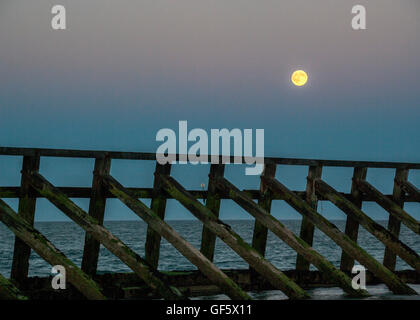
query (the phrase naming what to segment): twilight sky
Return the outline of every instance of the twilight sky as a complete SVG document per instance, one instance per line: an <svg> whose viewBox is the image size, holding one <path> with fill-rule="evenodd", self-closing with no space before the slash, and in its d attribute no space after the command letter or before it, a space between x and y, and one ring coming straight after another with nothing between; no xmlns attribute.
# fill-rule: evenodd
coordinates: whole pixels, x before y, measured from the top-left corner
<svg viewBox="0 0 420 320"><path fill-rule="evenodd" d="M122 150L154 152L159 144L155 139L156 131L166 127L177 129L179 120L188 120L189 128L265 128L265 152L268 156L420 162L420 89L419 83L420 65L420 3L416 0L357 0L351 1L255 0L176 0L119 1L99 0L40 0L36 1L2 0L0 4L0 146ZM93 162L72 162L64 160L47 159L41 166L41 172L59 185L89 185ZM114 162L113 173L126 184L140 186L139 179L147 180L146 185L152 184L148 173L133 173L132 164ZM0 159L0 185L17 185L19 181L20 159ZM67 31L51 30L51 6L62 3L67 9ZM351 7L361 3L367 7L367 30L355 31L351 28ZM304 189L306 168L296 168L296 175L293 170L281 173L290 178L289 186ZM290 83L290 74L297 69L304 69L309 75L309 84L299 89ZM198 177L187 178L175 169L173 173L184 177L186 186L197 188L202 181L206 182L206 168L195 168ZM392 190L393 172L367 176L387 191ZM126 218L128 214L111 201L108 217L112 219ZM38 218L42 220L56 219L49 205L40 200L38 207L45 209ZM258 188L258 177L247 177L237 183ZM176 210L174 204L168 218L184 218L189 215ZM346 181L337 180L336 184L348 188L351 172L345 171ZM420 184L420 174L413 172L409 179ZM243 217L244 213L231 213L226 218ZM288 208L282 217L296 217ZM378 217L387 218L386 214L372 209ZM237 170L232 179L244 173L242 168ZM66 169L64 173L57 167L62 164Z"/></svg>

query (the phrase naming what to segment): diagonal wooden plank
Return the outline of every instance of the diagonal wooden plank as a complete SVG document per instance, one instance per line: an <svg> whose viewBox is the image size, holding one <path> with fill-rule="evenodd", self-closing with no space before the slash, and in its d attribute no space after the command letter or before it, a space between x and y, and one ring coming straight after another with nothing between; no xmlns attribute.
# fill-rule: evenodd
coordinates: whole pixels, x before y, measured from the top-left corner
<svg viewBox="0 0 420 320"><path fill-rule="evenodd" d="M110 173L111 159L107 158L98 158L95 161L92 185L92 192L89 207L89 215L96 219L99 224L103 225L106 201L105 192L101 179L101 175ZM81 269L88 274L92 276L96 274L100 248L100 243L96 240L88 233L86 233Z"/></svg>
<svg viewBox="0 0 420 320"><path fill-rule="evenodd" d="M404 208L404 203L406 198L406 194L402 188L402 184L408 180L409 169L397 168L395 172L394 184L393 191L393 201L402 208ZM391 251L387 246L385 249L383 263L386 267L395 272L395 269L397 258L395 253ZM397 237L399 237L401 226L401 221L391 214L389 214L388 225L388 230Z"/></svg>
<svg viewBox="0 0 420 320"><path fill-rule="evenodd" d="M420 189L419 189L414 185L411 183L407 181L403 183L401 183L401 188L406 192L412 196L414 197L417 202L420 202Z"/></svg>
<svg viewBox="0 0 420 320"><path fill-rule="evenodd" d="M38 173L33 173L28 178L33 186L39 193L43 195L58 208L87 232L91 233L94 238L103 245L136 273L145 283L159 294L166 299L173 300L186 299L178 289L168 285L163 279L161 274L151 266L142 258L105 228L99 224L94 218L90 216Z"/></svg>
<svg viewBox="0 0 420 320"><path fill-rule="evenodd" d="M314 179L321 178L322 172L322 166L310 166L308 173L306 189L306 200L316 211L318 206L318 200L316 196L314 185ZM300 233L300 238L311 246L313 245L313 239L314 235L315 227L305 215L302 219ZM309 270L310 266L309 261L305 259L302 255L298 254L296 262L296 270Z"/></svg>
<svg viewBox="0 0 420 320"><path fill-rule="evenodd" d="M266 246L268 231L267 227L262 224L259 220L255 220L253 238L252 243L252 247L256 249L261 255L265 256ZM260 184L260 190L261 196L258 200L258 205L268 212L272 211L271 210L272 198L270 190L269 190L262 181ZM267 177L274 177L276 170L276 164L264 164L264 170L262 174Z"/></svg>
<svg viewBox="0 0 420 320"><path fill-rule="evenodd" d="M274 193L282 194L286 202L294 208L298 212L303 215L308 217L314 225L327 235L354 259L358 261L369 269L373 274L384 282L390 289L394 293L398 294L417 295L416 291L411 288L388 269L381 264L371 256L361 247L338 229L335 225L330 222L299 197L278 181L274 179L268 179L261 177Z"/></svg>
<svg viewBox="0 0 420 320"><path fill-rule="evenodd" d="M250 296L245 292L232 280L218 268L197 249L195 248L183 238L170 226L161 219L158 215L139 200L130 195L128 190L123 187L120 183L110 176L105 176L103 179L109 190L112 193L131 209L135 213L147 223L149 227L153 229L157 233L165 238L169 242L186 258L192 263L206 276L224 291L230 298L237 300L251 300Z"/></svg>
<svg viewBox="0 0 420 320"><path fill-rule="evenodd" d="M155 268L157 268L159 259L160 251L160 247L161 237L159 233L154 230L148 224L145 246L145 258L148 263ZM151 210L155 212L158 217L163 220L165 216L166 205L167 201L166 197L163 193L160 186L158 181L155 178L153 188L153 197L151 201ZM171 168L171 164L169 163L162 165L157 162L156 165L155 171L164 174L170 174Z"/></svg>
<svg viewBox="0 0 420 320"><path fill-rule="evenodd" d="M11 274L11 278L18 283L27 278L29 267L29 261L31 250L23 241L16 237L15 240L13 258ZM32 189L24 174L22 174L21 179L20 197L19 201L18 214L22 216L29 224L33 225L34 221L36 201L36 198ZM40 156L25 156L23 159L22 172L36 171L39 169L40 161Z"/></svg>
<svg viewBox="0 0 420 320"><path fill-rule="evenodd" d="M252 243L252 247L258 251L262 256L265 256L266 248L267 244L268 230L259 220L255 219L254 225L254 229ZM258 204L268 212L272 211L271 210L272 200L272 196L271 192L265 185L261 180L260 185L260 196L258 200ZM267 177L274 177L276 172L276 164L266 163L262 174ZM250 266L250 274L251 280L254 284L258 279L257 272Z"/></svg>
<svg viewBox="0 0 420 320"><path fill-rule="evenodd" d="M259 253L247 243L226 224L219 220L211 211L198 201L175 180L172 177L159 175L165 190L181 203L187 209L200 220L223 241L228 245L251 266L264 277L276 288L282 291L292 299L304 299L309 298L308 294L282 272L276 268Z"/></svg>
<svg viewBox="0 0 420 320"><path fill-rule="evenodd" d="M327 198L345 213L352 216L356 220L369 232L382 242L396 254L399 256L418 272L420 272L420 258L416 252L402 242L392 233L372 219L360 209L355 206L352 202L345 198L334 189L322 180L316 180L316 189L318 193Z"/></svg>
<svg viewBox="0 0 420 320"><path fill-rule="evenodd" d="M361 209L363 201L362 198L362 194L358 188L355 181L360 180L366 179L367 173L367 167L356 167L353 172L353 176L351 188L351 195L352 201L354 205ZM348 215L346 219L345 234L352 240L357 243L359 229L359 225L358 221L354 219L351 215ZM351 272L354 265L354 259L343 250L342 250L340 266L340 270L347 272Z"/></svg>
<svg viewBox="0 0 420 320"><path fill-rule="evenodd" d="M416 233L420 235L420 223L406 212L400 205L385 196L373 186L369 183L365 181L356 182L358 186L361 190L375 199L375 201L391 215L400 221L410 229Z"/></svg>
<svg viewBox="0 0 420 320"><path fill-rule="evenodd" d="M316 251L308 244L303 240L297 236L287 228L283 224L253 201L252 199L242 192L226 179L222 178L217 178L215 183L220 190L226 194L233 200L250 214L257 220L298 253L307 261L311 263L320 270L323 274L332 279L348 294L354 296L368 296L368 293L364 290L355 290L352 286L352 281L348 276L339 270L330 262Z"/></svg>
<svg viewBox="0 0 420 320"><path fill-rule="evenodd" d="M206 207L217 217L219 217L220 206L221 202L220 196L211 181L211 177L218 176L223 176L224 174L225 164L212 164L210 168L208 188L206 203ZM216 236L210 229L203 225L201 247L201 252L211 261L213 261L216 241Z"/></svg>
<svg viewBox="0 0 420 320"><path fill-rule="evenodd" d="M37 253L46 261L52 265L61 265L65 268L67 278L87 299L101 300L106 299L99 286L87 275L82 271L46 238L37 230L32 227L29 223L13 211L4 201L0 200L0 220L18 237L27 245L33 249Z"/></svg>
<svg viewBox="0 0 420 320"><path fill-rule="evenodd" d="M8 280L5 278L0 274L0 300L28 300L28 298L22 294L18 288Z"/></svg>

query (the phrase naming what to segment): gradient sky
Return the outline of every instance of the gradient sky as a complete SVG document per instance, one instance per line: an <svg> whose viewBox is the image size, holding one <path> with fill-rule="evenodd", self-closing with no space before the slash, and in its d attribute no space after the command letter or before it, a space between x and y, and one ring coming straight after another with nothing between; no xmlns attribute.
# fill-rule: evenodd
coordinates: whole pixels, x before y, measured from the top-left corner
<svg viewBox="0 0 420 320"><path fill-rule="evenodd" d="M420 3L416 0L393 1L389 0L349 1L255 0L160 0L140 1L74 0L46 1L1 0L0 6L0 146L120 150L154 152L159 144L155 140L156 131L166 127L176 129L179 120L188 120L189 128L265 128L265 150L267 156L420 162L420 82ZM41 166L41 172L58 185L89 185L93 162L46 159ZM135 164L115 161L111 172L128 185L151 185L152 174ZM0 185L15 185L19 183L20 159L0 159ZM62 3L67 9L67 31L51 30L51 6ZM367 30L355 31L351 28L351 7L361 3L367 7ZM289 184L303 190L307 168L280 171ZM178 168L174 169L187 186L196 188L206 177L208 167L203 166L190 178ZM386 191L392 190L393 172L374 172L367 177ZM297 69L307 70L309 83L300 89L290 84L290 74ZM111 200L106 216L111 219L125 219L133 216ZM238 184L258 188L258 177L239 178L244 169L234 168L231 179L238 178ZM349 188L351 171L329 175L327 168L325 174L343 188ZM42 199L37 206L42 209L37 220L54 220L57 213ZM171 203L168 218L185 218L190 216ZM228 218L244 217L236 208L223 217ZM420 174L413 172L409 179L420 184ZM285 207L283 217L299 217ZM388 218L376 208L373 212L377 218ZM332 217L342 217L341 213L331 210Z"/></svg>

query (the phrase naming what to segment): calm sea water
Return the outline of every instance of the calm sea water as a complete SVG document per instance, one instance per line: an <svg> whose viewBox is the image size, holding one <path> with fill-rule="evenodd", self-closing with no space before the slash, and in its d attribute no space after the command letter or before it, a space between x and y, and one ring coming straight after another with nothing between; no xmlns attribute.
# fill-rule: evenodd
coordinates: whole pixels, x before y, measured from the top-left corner
<svg viewBox="0 0 420 320"><path fill-rule="evenodd" d="M34 226L70 259L78 265L81 264L84 239L84 231L72 222L37 222ZM140 255L144 257L144 248L147 227L145 223L140 221L107 221L104 226ZM271 233L269 231L266 256L268 260L281 270L295 269L296 253L288 246ZM159 270L192 270L197 269L165 240L162 238ZM4 225L0 224L0 273L6 277L10 276L13 252L14 236ZM248 266L241 258L219 239L217 239L214 261L219 268L247 268ZM196 248L200 247L202 224L198 221L167 221L171 226ZM341 250L337 245L320 231L316 230L314 240L314 248L337 266L339 266ZM102 273L111 272L130 272L131 270L105 248L101 247L98 268L98 272ZM365 250L381 262L384 254L384 245L362 228L360 228L359 243ZM35 253L31 252L29 276L38 276L45 277L50 275L51 267ZM254 221L248 220L238 220L234 221L225 221L244 239L251 244ZM419 237L402 225L400 239L414 250L420 253L420 244ZM343 295L340 288L320 288L312 290L311 294L319 299L339 298ZM379 285L367 289L374 294L373 298L398 298L388 292L385 286ZM269 299L281 299L286 297L279 291L267 291L262 293L252 293L256 298ZM300 220L284 220L283 222L289 229L298 234L300 227ZM412 269L405 262L397 258L397 270ZM345 221L333 221L340 229L344 231ZM414 284L413 288L420 293L420 286ZM386 226L386 221L378 221L381 225ZM211 298L225 298L222 294Z"/></svg>

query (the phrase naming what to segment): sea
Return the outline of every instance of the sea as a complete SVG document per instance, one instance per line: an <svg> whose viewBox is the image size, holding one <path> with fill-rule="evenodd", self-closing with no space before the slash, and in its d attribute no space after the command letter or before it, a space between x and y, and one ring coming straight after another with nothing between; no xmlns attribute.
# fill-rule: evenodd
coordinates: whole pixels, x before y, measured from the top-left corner
<svg viewBox="0 0 420 320"><path fill-rule="evenodd" d="M35 222L35 227L69 258L76 264L81 265L85 232L73 222ZM104 226L140 255L144 257L144 249L147 227L146 223L139 221L105 221ZM295 269L296 253L292 249L269 231L267 242L266 258L281 270ZM162 239L158 269L172 271L195 270L195 267L164 239ZM223 269L245 269L249 266L231 249L218 238L215 249L214 264ZM9 277L12 263L14 239L12 232L0 223L0 272L4 277ZM199 249L201 240L202 224L197 220L169 220L168 223L183 237L194 246ZM313 247L330 261L338 267L340 263L341 248L316 228ZM101 246L97 273L132 272L129 268L105 248ZM385 246L373 236L361 227L359 231L358 243L370 254L379 261L383 260ZM30 258L29 276L47 277L51 275L51 266L32 251ZM224 220L247 242L251 244L254 224L254 220ZM309 289L308 293L315 299L347 299L340 288L333 287ZM366 288L372 296L367 299L420 299L414 296L397 296L391 293L385 285L373 285ZM420 254L420 237L402 225L401 229L400 240ZM283 293L277 290L259 292L250 292L251 296L260 299L287 299ZM299 234L301 220L282 220L283 224L296 234ZM396 270L413 269L398 257ZM227 299L226 295L220 294L214 296L198 297L195 299ZM344 230L345 220L332 221L339 229ZM420 294L420 285L409 285L415 290ZM376 221L386 227L387 221ZM316 270L312 265L311 269Z"/></svg>

